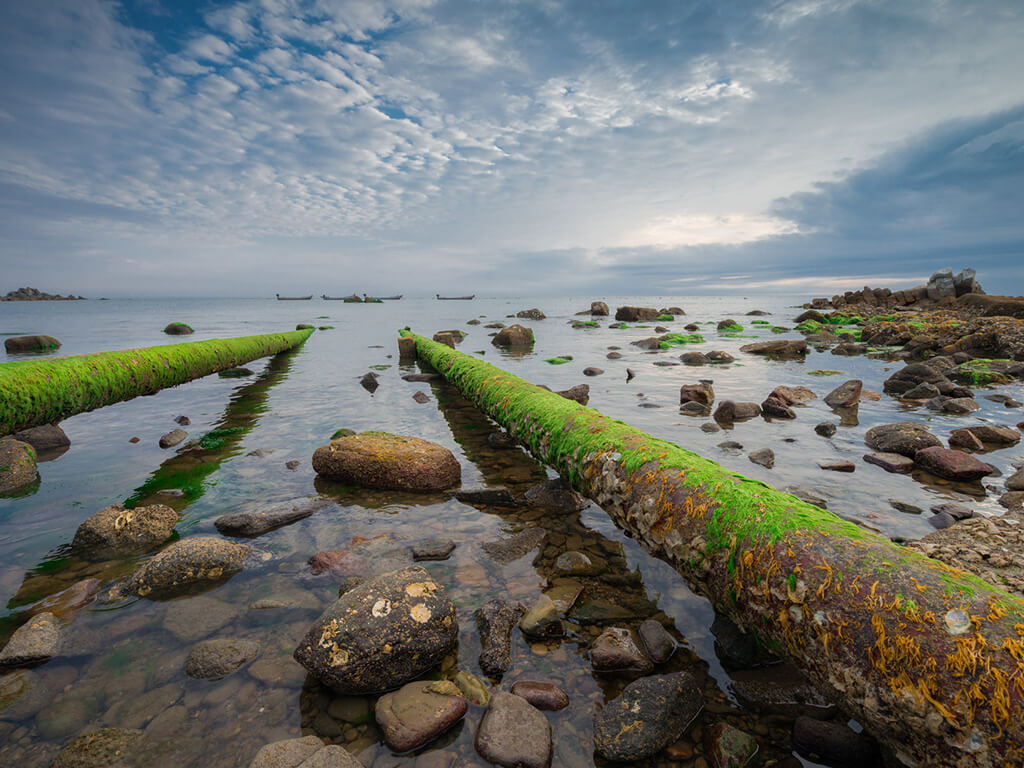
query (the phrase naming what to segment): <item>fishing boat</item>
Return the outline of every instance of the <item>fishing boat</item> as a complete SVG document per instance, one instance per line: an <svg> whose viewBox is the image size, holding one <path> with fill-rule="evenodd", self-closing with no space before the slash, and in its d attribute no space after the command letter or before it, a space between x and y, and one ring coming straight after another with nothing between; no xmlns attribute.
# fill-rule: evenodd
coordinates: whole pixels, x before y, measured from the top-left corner
<svg viewBox="0 0 1024 768"><path fill-rule="evenodd" d="M397 296L378 297L382 300L400 300L402 299L402 295L395 295Z"/></svg>
<svg viewBox="0 0 1024 768"><path fill-rule="evenodd" d="M279 294L275 294L277 300L282 301L304 301L312 299L312 295L305 296L301 297L290 297L282 296Z"/></svg>
<svg viewBox="0 0 1024 768"><path fill-rule="evenodd" d="M322 294L321 297L324 300L341 300L343 301L351 297L334 297Z"/></svg>
<svg viewBox="0 0 1024 768"><path fill-rule="evenodd" d="M475 298L475 293L474 295L454 297L443 297L436 293L436 298L439 300L471 300Z"/></svg>

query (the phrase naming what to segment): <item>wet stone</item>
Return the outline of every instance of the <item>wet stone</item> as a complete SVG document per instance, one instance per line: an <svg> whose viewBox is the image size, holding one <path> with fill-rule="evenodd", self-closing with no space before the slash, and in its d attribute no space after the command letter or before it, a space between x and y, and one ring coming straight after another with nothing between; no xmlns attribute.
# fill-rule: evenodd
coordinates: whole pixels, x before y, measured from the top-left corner
<svg viewBox="0 0 1024 768"><path fill-rule="evenodd" d="M530 506L536 506L545 507L569 513L579 511L586 507L589 503L588 499L570 488L559 477L532 487L525 492L524 497Z"/></svg>
<svg viewBox="0 0 1024 768"><path fill-rule="evenodd" d="M835 460L837 461L823 462L819 462L818 465L822 470L850 473L854 472L856 468L854 462L847 460Z"/></svg>
<svg viewBox="0 0 1024 768"><path fill-rule="evenodd" d="M190 650L185 662L184 668L187 675L192 678L214 680L220 679L229 675L257 656L261 647L257 641L237 638L217 638L198 643Z"/></svg>
<svg viewBox="0 0 1024 768"><path fill-rule="evenodd" d="M760 465L769 469L773 468L775 459L774 452L768 448L764 448L753 451L748 454L748 459L752 462Z"/></svg>
<svg viewBox="0 0 1024 768"><path fill-rule="evenodd" d="M646 674L654 670L654 664L640 648L631 630L611 627L604 630L593 643L590 652L591 663L594 670L604 672L622 672Z"/></svg>
<svg viewBox="0 0 1024 768"><path fill-rule="evenodd" d="M476 489L461 490L455 494L455 498L462 503L473 505L506 507L510 508L523 506L524 502L522 501L506 488L482 488Z"/></svg>
<svg viewBox="0 0 1024 768"><path fill-rule="evenodd" d="M417 391L412 395L412 399L419 404L424 404L429 403L430 399L428 395L421 391Z"/></svg>
<svg viewBox="0 0 1024 768"><path fill-rule="evenodd" d="M676 650L676 642L661 623L652 619L647 619L641 623L638 632L644 647L649 657L656 663L662 663L668 660Z"/></svg>
<svg viewBox="0 0 1024 768"><path fill-rule="evenodd" d="M941 441L923 425L911 422L901 422L883 425L869 429L865 436L865 443L874 450L880 453L894 453L913 458L917 451L932 446L941 446Z"/></svg>
<svg viewBox="0 0 1024 768"><path fill-rule="evenodd" d="M160 447L165 449L172 447L181 443L188 437L188 433L184 429L177 428L160 437L158 443Z"/></svg>
<svg viewBox="0 0 1024 768"><path fill-rule="evenodd" d="M594 571L594 566L592 560L587 554L577 551L569 551L561 553L556 559L555 567L560 573L567 574L581 575L590 574Z"/></svg>
<svg viewBox="0 0 1024 768"><path fill-rule="evenodd" d="M542 594L537 599L535 603L519 621L519 626L522 632L529 637L542 639L562 637L566 633L558 611L553 601L548 596Z"/></svg>
<svg viewBox="0 0 1024 768"><path fill-rule="evenodd" d="M389 747L397 752L406 752L420 747L450 727L464 716L468 703L453 683L445 681L419 681L407 684L398 690L384 695L377 701L375 714L377 723L383 730L385 740Z"/></svg>
<svg viewBox="0 0 1024 768"><path fill-rule="evenodd" d="M789 663L749 669L737 670L732 673L732 690L743 705L759 711L791 718L806 715L822 718L830 717L837 711L836 707L815 688Z"/></svg>
<svg viewBox="0 0 1024 768"><path fill-rule="evenodd" d="M458 630L455 608L442 589L421 566L412 566L371 579L339 597L310 628L294 653L295 659L328 686L343 693L361 694L386 690L409 681L437 664L455 646Z"/></svg>
<svg viewBox="0 0 1024 768"><path fill-rule="evenodd" d="M814 430L817 435L824 437L831 437L836 434L837 429L836 425L830 422L822 422L815 426Z"/></svg>
<svg viewBox="0 0 1024 768"><path fill-rule="evenodd" d="M16 630L0 653L0 667L14 667L41 663L49 660L61 651L62 635L59 620L51 613L45 612L36 615Z"/></svg>
<svg viewBox="0 0 1024 768"><path fill-rule="evenodd" d="M831 407L836 408L844 408L853 406L859 402L863 385L862 380L850 380L840 385L824 397L824 402Z"/></svg>
<svg viewBox="0 0 1024 768"><path fill-rule="evenodd" d="M546 534L543 528L532 527L508 537L481 543L481 548L496 562L503 564L511 563L521 558L541 544Z"/></svg>
<svg viewBox="0 0 1024 768"><path fill-rule="evenodd" d="M206 595L173 601L169 604L164 616L163 627L181 642L193 643L215 632L232 622L241 612L240 607Z"/></svg>
<svg viewBox="0 0 1024 768"><path fill-rule="evenodd" d="M218 531L226 536L245 537L254 537L310 516L315 512L331 504L323 500L306 500L290 507L264 512L240 513L222 516L215 520L214 524Z"/></svg>
<svg viewBox="0 0 1024 768"><path fill-rule="evenodd" d="M38 473L35 453L33 448L28 443L6 437L0 439L0 495L13 494L35 483L38 478Z"/></svg>
<svg viewBox="0 0 1024 768"><path fill-rule="evenodd" d="M565 691L552 683L539 681L518 680L511 687L511 693L525 699L534 707L543 711L559 711L569 705L569 699Z"/></svg>
<svg viewBox="0 0 1024 768"><path fill-rule="evenodd" d="M315 450L312 461L314 470L319 474L337 480L365 487L389 490L403 490L420 492L445 490L459 484L461 477L461 468L451 451L435 443L417 438L381 432L366 432L339 438Z"/></svg>
<svg viewBox="0 0 1024 768"><path fill-rule="evenodd" d="M868 463L880 467L889 473L909 474L914 468L914 460L898 453L879 452L881 453L865 454L862 459Z"/></svg>
<svg viewBox="0 0 1024 768"><path fill-rule="evenodd" d="M504 768L550 768L552 756L552 728L546 717L522 697L498 690L494 694L478 728L475 739L476 750L481 757Z"/></svg>
<svg viewBox="0 0 1024 768"><path fill-rule="evenodd" d="M761 410L764 415L769 417L781 419L796 419L796 414L792 408L779 398L770 396L761 403Z"/></svg>
<svg viewBox="0 0 1024 768"><path fill-rule="evenodd" d="M890 506L898 511L908 514L920 514L923 512L922 508L912 504L895 499L889 499Z"/></svg>
<svg viewBox="0 0 1024 768"><path fill-rule="evenodd" d="M257 753L248 768L296 768L309 758L324 748L323 742L315 736L310 735L302 738L279 741L265 745ZM361 764L353 757L350 763L343 763L339 765L349 765L353 768L361 768Z"/></svg>
<svg viewBox="0 0 1024 768"><path fill-rule="evenodd" d="M484 673L497 678L507 672L511 664L511 633L522 613L520 607L514 607L500 599L493 599L477 610L475 616L480 635L481 649L479 664Z"/></svg>
<svg viewBox="0 0 1024 768"><path fill-rule="evenodd" d="M705 735L706 751L711 756L713 764L721 768L742 768L750 762L758 750L757 740L745 732L725 723L716 723L706 730Z"/></svg>
<svg viewBox="0 0 1024 768"><path fill-rule="evenodd" d="M106 768L122 761L138 744L143 735L142 731L117 728L102 728L76 738L61 750L54 761L52 768Z"/></svg>
<svg viewBox="0 0 1024 768"><path fill-rule="evenodd" d="M490 699L490 691L488 685L478 677L463 670L457 672L452 681L459 689L464 697L469 701L480 706L488 706Z"/></svg>
<svg viewBox="0 0 1024 768"><path fill-rule="evenodd" d="M715 639L714 645L715 653L724 664L737 669L750 669L766 665L777 661L776 657L762 647L752 635L743 632L734 622L724 615L717 613L710 629Z"/></svg>
<svg viewBox="0 0 1024 768"><path fill-rule="evenodd" d="M974 481L991 474L991 467L964 452L939 446L932 446L918 451L913 458L915 466L943 478L967 482Z"/></svg>
<svg viewBox="0 0 1024 768"><path fill-rule="evenodd" d="M594 717L594 739L596 752L611 761L640 761L652 756L680 738L704 707L700 690L691 676L684 671L670 674L645 677L628 684L619 697L607 703Z"/></svg>
<svg viewBox="0 0 1024 768"><path fill-rule="evenodd" d="M447 560L456 547L455 542L450 539L433 539L411 547L412 556L415 561L440 561Z"/></svg>
<svg viewBox="0 0 1024 768"><path fill-rule="evenodd" d="M124 593L144 597L160 597L183 591L191 586L217 583L229 577L242 568L244 559L251 550L248 546L213 537L193 536L174 543L145 563L129 578L120 591Z"/></svg>
<svg viewBox="0 0 1024 768"><path fill-rule="evenodd" d="M170 506L155 504L126 510L122 505L111 505L84 520L77 530L71 546L80 555L94 559L104 559L123 554L142 551L156 547L170 537L178 520L178 514Z"/></svg>

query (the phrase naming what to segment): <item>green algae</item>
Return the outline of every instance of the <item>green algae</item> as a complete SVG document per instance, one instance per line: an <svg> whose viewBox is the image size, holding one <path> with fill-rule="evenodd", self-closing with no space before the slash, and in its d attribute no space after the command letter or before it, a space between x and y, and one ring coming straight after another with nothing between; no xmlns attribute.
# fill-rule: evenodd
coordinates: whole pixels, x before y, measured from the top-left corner
<svg viewBox="0 0 1024 768"><path fill-rule="evenodd" d="M590 320L588 321L573 321L572 326L574 329L585 328L589 328L600 327L600 323L596 321Z"/></svg>
<svg viewBox="0 0 1024 768"><path fill-rule="evenodd" d="M809 319L801 322L795 326L795 330L805 334L810 334L820 332L824 326L823 324L814 320Z"/></svg>
<svg viewBox="0 0 1024 768"><path fill-rule="evenodd" d="M862 340L862 333L861 329L840 329L835 332L837 337L837 338L844 337L851 337L858 342Z"/></svg>
<svg viewBox="0 0 1024 768"><path fill-rule="evenodd" d="M192 334L195 330L188 324L181 322L172 322L165 327L163 331L165 334L182 335Z"/></svg>
<svg viewBox="0 0 1024 768"><path fill-rule="evenodd" d="M993 365L994 364L1009 365L1012 361L1005 359L995 359L977 358L961 364L953 371L954 377L963 381L967 381L975 385L1004 384L1013 382L1013 377Z"/></svg>
<svg viewBox="0 0 1024 768"><path fill-rule="evenodd" d="M668 314L664 314L657 316L656 320L662 322L671 322L675 320L674 315Z"/></svg>
<svg viewBox="0 0 1024 768"><path fill-rule="evenodd" d="M718 331L724 333L738 333L744 330L743 326L739 323L733 320L724 325L718 327Z"/></svg>
<svg viewBox="0 0 1024 768"><path fill-rule="evenodd" d="M703 343L705 340L703 336L697 333L686 334L672 333L660 337L659 344L659 348L664 349L669 349L673 346L682 346L688 344L699 343Z"/></svg>
<svg viewBox="0 0 1024 768"><path fill-rule="evenodd" d="M564 364L570 362L573 358L570 356L558 356L551 358L545 359L545 363L546 362L553 365L559 365Z"/></svg>
<svg viewBox="0 0 1024 768"><path fill-rule="evenodd" d="M60 421L72 415L155 392L196 378L239 366L252 360L285 351L302 344L313 331L308 330L165 345L146 348L37 360L0 363L0 436L35 426Z"/></svg>
<svg viewBox="0 0 1024 768"><path fill-rule="evenodd" d="M754 320L749 322L754 325L771 325L770 321L762 320Z"/></svg>

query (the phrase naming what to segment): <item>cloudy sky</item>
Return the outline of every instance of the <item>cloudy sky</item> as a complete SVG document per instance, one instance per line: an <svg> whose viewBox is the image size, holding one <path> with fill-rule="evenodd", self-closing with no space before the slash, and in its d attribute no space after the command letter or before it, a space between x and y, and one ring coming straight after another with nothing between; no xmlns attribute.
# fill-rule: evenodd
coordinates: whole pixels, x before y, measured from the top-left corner
<svg viewBox="0 0 1024 768"><path fill-rule="evenodd" d="M540 294L674 294L772 291L822 294L864 285L909 286L942 266L974 266L989 292L1024 293L1024 7L1019 0L771 0L390 0L246 0L234 2L151 0L7 0L0 13L0 293L23 285L89 295L261 295L296 292Z"/></svg>

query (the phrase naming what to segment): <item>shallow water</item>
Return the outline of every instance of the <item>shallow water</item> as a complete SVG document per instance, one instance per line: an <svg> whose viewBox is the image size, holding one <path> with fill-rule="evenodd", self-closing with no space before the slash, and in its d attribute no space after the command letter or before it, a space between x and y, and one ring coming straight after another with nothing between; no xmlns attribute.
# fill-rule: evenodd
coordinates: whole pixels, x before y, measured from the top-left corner
<svg viewBox="0 0 1024 768"><path fill-rule="evenodd" d="M49 333L63 341L60 355L286 330L303 321L335 328L314 334L300 351L249 364L255 375L237 380L213 376L64 421L72 449L39 467L43 481L32 495L0 501L0 592L5 604L0 642L30 615L55 603L67 622L68 655L36 669L0 678L0 686L32 685L34 689L0 715L0 763L45 767L62 744L95 724L146 728L148 743L140 764L246 766L262 743L310 732L349 746L367 766L430 765L430 757L392 756L366 713L373 699L334 697L305 676L290 654L310 623L336 593L341 574L312 576L305 560L321 549L351 549L351 570L365 576L410 563L409 545L442 535L458 543L450 561L425 564L459 608L459 651L441 671L480 674L473 611L494 596L530 604L560 577L553 563L560 552L579 549L606 566L600 577L583 578L572 634L561 643L537 644L515 636L513 664L503 688L522 675L553 680L570 693L570 708L548 715L555 729L556 765L593 766L590 718L595 706L618 693L624 681L593 674L586 654L603 625L635 625L648 616L664 619L683 646L665 669L689 669L704 686L709 706L687 738L699 755L701 730L723 719L759 736L767 760L786 757L791 720L750 712L737 703L710 632L714 611L663 563L649 556L593 505L576 515L530 510L478 509L441 496L412 496L349 488L316 479L309 457L339 427L386 430L430 439L450 448L461 462L463 487L503 485L523 491L549 474L521 451L493 451L485 439L495 426L448 384L402 382L395 331L405 325L425 334L456 327L470 334L458 348L556 390L585 382L591 386L590 406L777 487L803 486L827 497L830 510L865 521L889 535L916 538L930 532L927 508L944 500L966 500L985 513L1003 511L980 486L958 487L922 476L894 476L862 462L864 432L873 425L900 420L926 421L941 438L957 427L983 422L1014 424L1021 413L979 397L982 410L966 418L907 410L888 397L862 404L831 440L814 434L815 423L840 419L819 399L799 409L795 422L754 420L709 435L699 427L710 420L678 413L679 385L712 378L718 399L761 400L778 384L803 384L822 396L849 377L876 391L898 363L812 351L804 361L774 362L737 351L752 339L721 336L714 327L729 316L744 324L743 336L787 339L749 321L759 319L791 327L801 297L744 298L621 297L609 305L683 306L688 314L664 325L675 332L688 322L704 323L705 343L649 354L628 343L655 334L654 328L626 329L572 329L568 323L590 299L479 299L469 302L406 300L373 305L262 300L197 300L0 303L0 334ZM69 555L68 546L80 521L105 506L132 498L167 502L181 513L178 535L216 534L212 520L223 514L292 504L315 496L334 502L310 517L251 541L256 551L243 573L200 596L73 607L61 591L92 577L104 584L131 572L134 562L85 563ZM246 668L218 682L190 680L180 668L192 642L226 634L260 640L262 654ZM531 322L538 342L529 355L507 355L492 347L485 324L530 307L540 307L549 318ZM183 413L191 418L190 438L227 427L227 438L195 459L158 448L157 441ZM541 547L508 564L497 563L479 545L529 527L544 529ZM466 720L424 751L456 754L455 765L474 765L472 734L482 710L472 705ZM659 367L690 350L725 349L738 359L731 365ZM818 460L848 458L858 465L852 475L821 471ZM745 454L763 446L776 451L774 470L752 464ZM160 331L170 321L185 321L197 329L193 337L167 337ZM984 457L1006 474L1020 446ZM297 604L295 608L253 609L248 606L270 596ZM692 765L684 747L650 764ZM381 386L371 395L357 381L375 365ZM907 515L889 506L890 497L922 507L925 515ZM743 443L743 451L727 452L717 446L726 439ZM543 361L564 353L575 359L557 367ZM621 346L622 360L606 360L608 346ZM810 377L814 369L836 369L842 376ZM998 389L1024 400L1020 384ZM755 307L773 313L762 319L744 316ZM583 377L587 365L605 369L602 376ZM430 396L424 405L411 400L417 390ZM184 490L183 496L159 495L166 487Z"/></svg>

